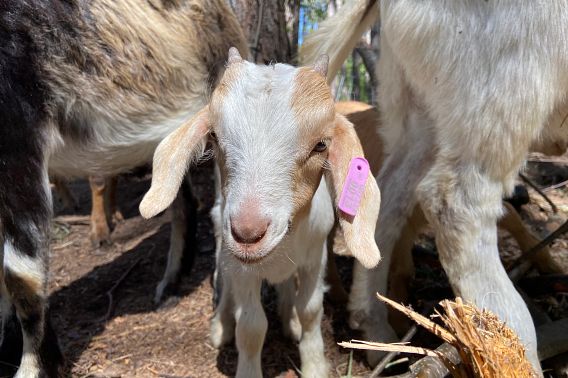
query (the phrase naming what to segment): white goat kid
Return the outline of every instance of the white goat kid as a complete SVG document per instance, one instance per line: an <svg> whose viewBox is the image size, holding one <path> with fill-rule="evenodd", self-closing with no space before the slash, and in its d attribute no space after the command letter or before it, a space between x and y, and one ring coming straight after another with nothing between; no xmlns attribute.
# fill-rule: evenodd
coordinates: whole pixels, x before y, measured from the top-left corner
<svg viewBox="0 0 568 378"><path fill-rule="evenodd" d="M359 273L354 281L367 282L367 299L376 291L385 292L391 252L401 230L415 205L420 204L428 220L436 229L436 239L441 261L456 294L496 313L518 333L536 370L540 371L534 326L526 306L509 279L499 260L497 245L496 220L502 213L501 197L512 190L515 177L531 144L540 139L554 139L565 147L568 129L562 126L567 111L568 77L568 1L478 1L384 0L380 2L381 26L381 57L378 64L380 87L379 103L383 116L387 159L378 177L384 196L381 211L382 226L377 233L377 240L385 259L377 271ZM332 58L331 67L337 67L360 36L360 30L350 26L370 21L379 16L377 0L363 0L320 27L314 36L306 40L312 57L328 52ZM393 334L386 329L386 310L376 301L352 303L354 315L359 314L368 338L383 341Z"/></svg>
<svg viewBox="0 0 568 378"><path fill-rule="evenodd" d="M300 350L303 377L324 377L328 370L320 327L324 286L323 280L326 259L325 240L334 223L334 206L345 180L351 159L364 154L353 127L343 116L335 113L333 100L325 79L327 68L327 57L320 58L313 68L297 68L287 65L259 66L243 60L233 47L229 53L229 64L208 105L195 117L166 138L157 148L154 158L152 186L140 205L142 216L151 217L170 205L191 159L202 152L209 133L214 141L219 167L222 198L220 207L223 245L220 256L224 287L217 317L213 322L213 338L216 345L231 338L233 332L232 305L236 322L236 342L239 353L237 377L261 377L261 351L267 327L267 320L261 304L260 292L262 280L282 284L287 294L281 303L293 301L294 310L281 311L290 315L296 312L301 325ZM381 258L373 237L380 204L380 196L375 180L369 177L365 182L361 205L353 218L340 213L340 221L349 249L365 267L374 267ZM296 294L293 276L298 273L299 287ZM284 324L290 324L291 319L284 319Z"/></svg>

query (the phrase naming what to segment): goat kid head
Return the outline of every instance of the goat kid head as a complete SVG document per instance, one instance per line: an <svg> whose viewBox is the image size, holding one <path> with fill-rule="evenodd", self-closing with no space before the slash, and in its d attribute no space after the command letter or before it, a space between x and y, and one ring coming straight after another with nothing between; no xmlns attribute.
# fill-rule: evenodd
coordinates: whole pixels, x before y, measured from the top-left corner
<svg viewBox="0 0 568 378"><path fill-rule="evenodd" d="M227 68L212 96L209 104L160 143L154 155L152 185L139 207L144 218L152 217L167 208L173 201L191 161L202 153L209 137L213 142L222 176L222 189L225 202L223 213L223 241L236 258L245 263L253 263L263 260L283 241L294 226L294 219L308 213L314 195L324 173L333 199L337 203L352 157L363 156L363 150L352 124L335 112L330 90L326 82L328 56L322 56L313 67L296 68L285 64L262 66L243 60L235 48L230 48ZM373 238L380 204L380 193L374 178L369 176L358 212L355 217L338 214L348 249L365 267L373 267L379 262L380 254Z"/></svg>

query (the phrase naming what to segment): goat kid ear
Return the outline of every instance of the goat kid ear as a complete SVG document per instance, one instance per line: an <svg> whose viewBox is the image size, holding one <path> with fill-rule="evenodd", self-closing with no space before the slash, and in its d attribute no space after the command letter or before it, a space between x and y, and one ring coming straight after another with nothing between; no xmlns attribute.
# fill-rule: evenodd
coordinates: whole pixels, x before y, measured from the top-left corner
<svg viewBox="0 0 568 378"><path fill-rule="evenodd" d="M150 189L145 195L139 207L141 215L147 219L152 217L164 210L172 203L176 196L189 166L194 159L203 153L207 140L207 135L210 130L208 106L206 106L178 128L161 141L156 150L153 157L152 180Z"/></svg>
<svg viewBox="0 0 568 378"><path fill-rule="evenodd" d="M380 260L380 252L375 241L375 231L380 205L380 192L373 174L368 174L362 192L361 200L354 216L350 215L337 208L339 222L343 232L346 246L352 255L366 268L374 268ZM325 171L326 180L334 201L334 208L338 206L345 182L348 177L351 159L364 156L360 141L352 124L342 115L336 114L334 135L329 150L328 160L330 164L330 169Z"/></svg>

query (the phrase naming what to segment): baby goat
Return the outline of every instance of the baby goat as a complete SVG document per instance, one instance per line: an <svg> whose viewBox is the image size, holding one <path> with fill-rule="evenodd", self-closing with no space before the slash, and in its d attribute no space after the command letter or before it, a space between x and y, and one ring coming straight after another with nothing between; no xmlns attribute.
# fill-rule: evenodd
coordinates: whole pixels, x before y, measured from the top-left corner
<svg viewBox="0 0 568 378"><path fill-rule="evenodd" d="M0 262L3 273L0 277L0 294L2 298L2 326L8 316L18 316L23 332L23 354L17 377L57 376L58 347L47 339L53 335L47 320L47 269L50 221L52 209L47 170L61 176L111 175L146 163L161 140L192 116L205 104L211 81L215 81L230 45L247 46L236 18L224 0L159 0L137 1L91 0L0 1Z"/></svg>
<svg viewBox="0 0 568 378"><path fill-rule="evenodd" d="M233 47L229 54L229 64L209 103L193 118L161 142L154 156L152 186L140 205L142 216L151 217L171 204L190 162L202 152L209 134L214 141L219 167L222 198L221 217L223 245L220 264L225 284L217 317L213 322L214 343L218 345L230 338L234 332L232 316L222 313L232 307L222 305L233 301L236 324L236 342L239 353L237 377L261 377L261 351L267 327L267 320L261 305L260 292L262 280L284 285L291 308L285 311L291 315L295 310L301 323L300 350L303 376L320 377L326 374L327 368L320 328L323 295L326 254L325 241L334 221L334 206L341 192L352 158L364 155L352 124L336 112L330 91L326 83L327 57L321 57L313 67L294 68L288 65L259 66L243 60ZM379 253L374 240L374 232L381 198L375 180L371 177L365 180L361 205L354 217L338 214L350 252L367 268L378 264ZM297 272L300 286L296 294L293 277Z"/></svg>
<svg viewBox="0 0 568 378"><path fill-rule="evenodd" d="M381 212L381 226L376 237L385 260L376 271L362 272L354 279L366 282L368 299L352 306L354 313L359 313L368 339L384 341L394 336L386 326L386 309L372 299L374 291L386 291L387 273L392 249L415 205L419 204L435 230L440 259L456 294L496 313L517 332L527 349L527 354L535 369L540 373L535 330L527 308L498 259L496 220L503 212L501 198L512 191L514 180L532 143L538 139L551 140L565 148L568 137L568 127L563 127L568 108L568 1L501 1L361 0L321 26L314 36L305 41L313 57L326 52L332 57L331 67L338 67L369 24L381 14L380 57L377 70L380 86L379 103L382 111L387 159L377 178L385 195ZM370 360L377 362L376 354Z"/></svg>

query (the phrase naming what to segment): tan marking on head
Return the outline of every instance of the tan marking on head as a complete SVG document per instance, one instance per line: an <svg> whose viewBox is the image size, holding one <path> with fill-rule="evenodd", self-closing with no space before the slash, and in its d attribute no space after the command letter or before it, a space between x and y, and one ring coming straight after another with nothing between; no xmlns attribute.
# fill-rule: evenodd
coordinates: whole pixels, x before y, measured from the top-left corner
<svg viewBox="0 0 568 378"><path fill-rule="evenodd" d="M306 161L299 161L292 178L292 190L293 194L292 203L293 203L292 218L306 214L309 209L309 205L320 183L323 172L322 168L326 159L327 153L312 156Z"/></svg>
<svg viewBox="0 0 568 378"><path fill-rule="evenodd" d="M292 181L294 207L292 212L293 216L308 210L308 205L319 185L328 151L321 153L310 153L315 145L320 141L330 139L333 131L333 123L335 111L330 89L324 77L313 69L308 67L303 67L298 69L294 79L294 87L291 99L291 107L297 125L299 129L298 144L306 159L299 157Z"/></svg>

